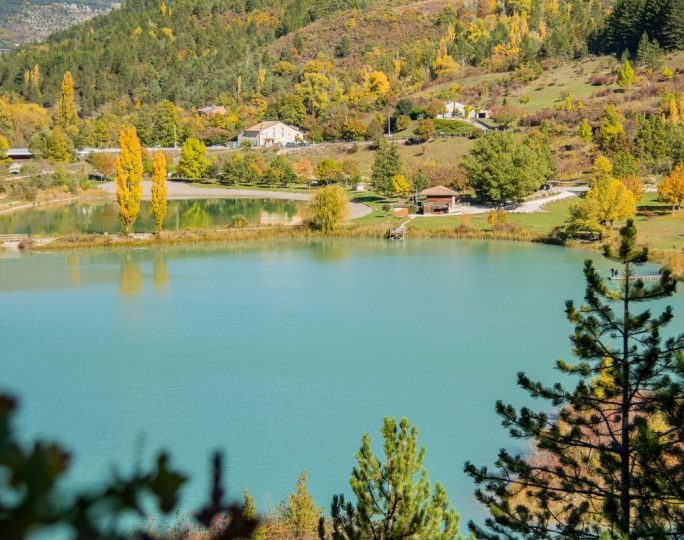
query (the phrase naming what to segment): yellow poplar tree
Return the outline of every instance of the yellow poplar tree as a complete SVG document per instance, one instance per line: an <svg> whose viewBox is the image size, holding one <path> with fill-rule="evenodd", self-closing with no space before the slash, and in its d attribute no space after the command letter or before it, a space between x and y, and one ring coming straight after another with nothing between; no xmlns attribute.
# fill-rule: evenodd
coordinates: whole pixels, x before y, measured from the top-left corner
<svg viewBox="0 0 684 540"><path fill-rule="evenodd" d="M447 39L443 36L440 40L439 47L436 58L433 64L433 68L436 76L439 77L449 75L455 75L458 71L458 65L454 59L448 54L447 45Z"/></svg>
<svg viewBox="0 0 684 540"><path fill-rule="evenodd" d="M623 183L616 179L605 179L598 183L587 192L585 200L589 212L594 219L603 226L608 226L611 228L616 221L621 221L636 215L636 202L633 194Z"/></svg>
<svg viewBox="0 0 684 540"><path fill-rule="evenodd" d="M76 105L74 99L74 80L69 70L65 72L60 88L59 99L57 107L57 124L61 127L65 129L76 123L78 116Z"/></svg>
<svg viewBox="0 0 684 540"><path fill-rule="evenodd" d="M612 173L613 169L613 165L609 159L603 155L599 155L594 162L591 176L589 180L589 186L593 187L604 181L613 179Z"/></svg>
<svg viewBox="0 0 684 540"><path fill-rule="evenodd" d="M676 124L680 122L680 112L676 101L674 96L671 96L669 103L669 113L671 121Z"/></svg>
<svg viewBox="0 0 684 540"><path fill-rule="evenodd" d="M659 184L658 189L659 198L664 201L671 203L673 212L684 205L684 164L680 164L674 168L670 174Z"/></svg>
<svg viewBox="0 0 684 540"><path fill-rule="evenodd" d="M131 127L122 128L119 139L120 151L115 163L117 173L116 180L118 209L123 231L126 235L130 233L134 222L139 212L142 195L142 187L141 182L143 170L142 149L135 128Z"/></svg>
<svg viewBox="0 0 684 540"><path fill-rule="evenodd" d="M157 151L154 155L152 165L151 207L155 220L157 236L161 233L163 222L167 212L167 161L166 156L162 151Z"/></svg>

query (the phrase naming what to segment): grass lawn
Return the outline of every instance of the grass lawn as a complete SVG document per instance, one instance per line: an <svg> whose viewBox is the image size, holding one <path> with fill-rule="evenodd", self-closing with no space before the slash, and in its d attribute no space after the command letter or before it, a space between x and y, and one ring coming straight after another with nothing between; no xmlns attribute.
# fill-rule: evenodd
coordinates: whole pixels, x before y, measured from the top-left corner
<svg viewBox="0 0 684 540"><path fill-rule="evenodd" d="M656 193L647 193L644 198L640 201L636 223L640 238L650 246L661 249L684 249L684 210L672 213L670 205L658 202Z"/></svg>
<svg viewBox="0 0 684 540"><path fill-rule="evenodd" d="M568 216L568 207L576 199L572 198L549 203L542 212L523 214L517 214L511 213L507 214L509 222L518 224L523 229L542 233L550 231L553 227L563 225ZM429 230L452 229L466 222L472 229L491 230L486 214L480 214L471 216L462 216L426 217L416 218L411 222L409 227L418 230Z"/></svg>
<svg viewBox="0 0 684 540"><path fill-rule="evenodd" d="M432 160L438 163L453 162L468 152L473 145L475 141L462 137L446 137L418 145L399 145L399 153L403 165L409 168L417 163ZM368 145L359 144L356 151L349 151L354 145L338 144L321 144L290 153L289 155L293 160L308 159L314 164L326 157L333 158L337 160L352 159L358 162L362 174L369 177L375 157L375 151L370 149Z"/></svg>

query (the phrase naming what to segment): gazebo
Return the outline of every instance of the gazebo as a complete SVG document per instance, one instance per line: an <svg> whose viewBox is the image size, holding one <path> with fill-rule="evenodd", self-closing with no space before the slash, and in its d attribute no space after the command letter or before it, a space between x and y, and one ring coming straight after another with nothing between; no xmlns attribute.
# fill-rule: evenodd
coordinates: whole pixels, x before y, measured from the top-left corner
<svg viewBox="0 0 684 540"><path fill-rule="evenodd" d="M458 192L450 188L441 185L425 189L418 194L426 199L421 204L423 215L447 214L452 213L455 209L457 197L460 196Z"/></svg>

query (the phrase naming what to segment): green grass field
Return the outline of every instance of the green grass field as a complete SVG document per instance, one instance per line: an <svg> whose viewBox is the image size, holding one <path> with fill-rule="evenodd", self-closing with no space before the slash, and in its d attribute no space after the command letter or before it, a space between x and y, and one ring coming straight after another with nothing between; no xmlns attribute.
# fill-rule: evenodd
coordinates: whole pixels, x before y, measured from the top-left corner
<svg viewBox="0 0 684 540"><path fill-rule="evenodd" d="M432 160L438 163L455 162L468 152L475 141L462 137L446 137L418 145L399 145L399 153L403 166L410 168L420 162ZM349 151L355 145L327 144L321 144L289 153L289 155L293 160L308 159L314 164L326 157L338 160L351 159L358 161L362 175L370 175L375 156L375 151L370 149L368 144L356 144L356 151Z"/></svg>

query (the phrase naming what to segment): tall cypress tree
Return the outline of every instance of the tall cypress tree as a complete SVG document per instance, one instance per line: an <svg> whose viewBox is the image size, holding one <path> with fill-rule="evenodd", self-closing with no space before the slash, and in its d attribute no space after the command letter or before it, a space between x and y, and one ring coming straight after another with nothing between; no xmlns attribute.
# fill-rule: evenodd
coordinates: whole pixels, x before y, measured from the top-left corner
<svg viewBox="0 0 684 540"><path fill-rule="evenodd" d="M634 272L648 257L647 251L636 249L636 229L630 220L620 232L622 241L616 253L607 248L606 255L621 264L621 280L616 288L605 283L590 260L585 263L586 290L585 305L578 308L569 300L565 312L576 330L571 337L576 364L557 361L557 369L573 378L574 389L557 383L549 387L519 372L517 383L533 397L548 400L555 411L536 412L528 408L517 409L498 401L496 408L510 434L517 439L533 439L536 453L530 456L512 455L504 449L499 452L496 471L466 463L465 470L477 483L476 497L488 506L493 516L485 522L489 531L469 523L478 538L598 538L602 529L636 538L684 535L684 449L683 428L684 334L665 340L660 333L674 318L670 306L654 317L649 310L634 313L635 304L666 298L675 292L676 282L667 269L661 270L659 282L649 287Z"/></svg>

